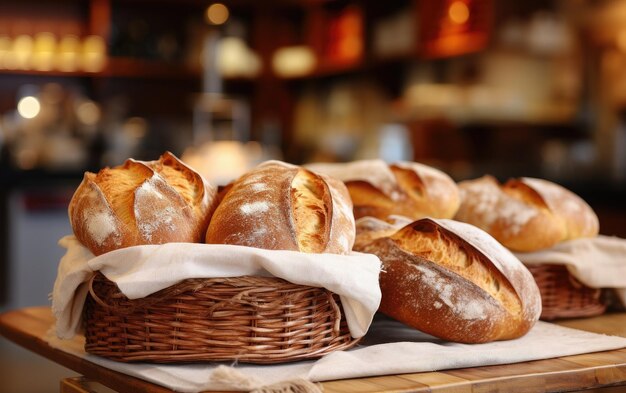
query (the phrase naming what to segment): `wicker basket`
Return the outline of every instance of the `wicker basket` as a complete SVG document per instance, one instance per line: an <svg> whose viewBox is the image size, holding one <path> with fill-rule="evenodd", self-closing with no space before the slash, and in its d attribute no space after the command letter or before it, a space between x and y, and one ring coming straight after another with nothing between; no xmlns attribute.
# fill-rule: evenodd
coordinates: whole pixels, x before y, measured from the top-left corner
<svg viewBox="0 0 626 393"><path fill-rule="evenodd" d="M130 300L121 293L116 285L98 273L91 282L90 291L84 310L86 345L87 352L123 362L135 361L165 363L212 361L236 361L250 363L279 363L320 357L330 352L350 348L359 341L350 336L338 297L326 289L296 285L281 279L269 277L245 277L210 279L189 279L142 299Z"/></svg>
<svg viewBox="0 0 626 393"><path fill-rule="evenodd" d="M526 265L534 277L540 290L542 301L542 308L541 319L546 320L551 320L563 318L588 317L602 314L606 308L602 298L602 290L588 287L579 282L576 278L571 275L565 266L561 265L543 264L536 265Z"/></svg>

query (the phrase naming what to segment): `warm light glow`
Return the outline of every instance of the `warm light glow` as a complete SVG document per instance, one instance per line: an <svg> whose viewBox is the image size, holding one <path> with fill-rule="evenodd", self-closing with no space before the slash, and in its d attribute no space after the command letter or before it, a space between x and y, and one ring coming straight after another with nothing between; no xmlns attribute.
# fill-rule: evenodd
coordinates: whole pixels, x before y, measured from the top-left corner
<svg viewBox="0 0 626 393"><path fill-rule="evenodd" d="M214 141L205 144L187 149L182 156L182 161L197 171L213 184L223 185L227 184L237 178L251 168L251 157L254 155L240 141Z"/></svg>
<svg viewBox="0 0 626 393"><path fill-rule="evenodd" d="M235 37L225 37L220 40L219 49L217 56L217 65L221 75L224 77L231 77L244 76L251 77L256 75L260 72L261 66L261 62L259 58L247 45L242 39Z"/></svg>
<svg viewBox="0 0 626 393"><path fill-rule="evenodd" d="M19 35L14 39L12 48L11 57L7 58L9 64L6 68L13 69L15 68L20 69L30 69L30 62L32 54L33 48L33 40L30 36L26 35Z"/></svg>
<svg viewBox="0 0 626 393"><path fill-rule="evenodd" d="M103 70L106 60L106 45L103 38L98 36L87 36L83 42L83 51L82 66L85 71L92 72L97 72Z"/></svg>
<svg viewBox="0 0 626 393"><path fill-rule="evenodd" d="M5 67L5 59L10 50L11 46L11 41L9 37L4 35L0 35L0 69L6 68Z"/></svg>
<svg viewBox="0 0 626 393"><path fill-rule="evenodd" d="M34 50L32 60L33 68L40 71L48 71L53 68L54 58L56 50L56 44L57 46L56 38L52 33L46 32L36 34L34 42Z"/></svg>
<svg viewBox="0 0 626 393"><path fill-rule="evenodd" d="M214 3L207 8L206 14L206 18L209 23L216 25L220 25L224 23L228 20L229 16L229 10L224 4L220 3Z"/></svg>
<svg viewBox="0 0 626 393"><path fill-rule="evenodd" d="M79 65L79 60L80 42L78 37L74 35L66 35L59 42L56 62L56 66L59 70L68 72L75 71Z"/></svg>
<svg viewBox="0 0 626 393"><path fill-rule="evenodd" d="M273 69L276 74L285 77L292 77L309 74L313 71L316 65L316 59L315 54L312 49L306 46L295 46L291 47L286 47L278 49L274 54L272 60Z"/></svg>
<svg viewBox="0 0 626 393"><path fill-rule="evenodd" d="M78 106L76 110L76 114L79 121L86 125L93 125L97 124L100 119L101 115L100 109L98 105L92 101L85 101Z"/></svg>
<svg viewBox="0 0 626 393"><path fill-rule="evenodd" d="M140 117L132 117L127 120L123 125L123 130L125 134L129 137L133 139L138 139L142 138L147 134L148 128L148 124L146 120Z"/></svg>
<svg viewBox="0 0 626 393"><path fill-rule="evenodd" d="M466 23L469 19L470 11L468 6L465 2L461 1L454 1L450 6L448 10L448 16L452 22L458 24L462 24Z"/></svg>
<svg viewBox="0 0 626 393"><path fill-rule="evenodd" d="M17 108L19 115L27 119L31 119L35 117L39 114L41 107L38 99L32 96L26 96L21 99L18 103Z"/></svg>

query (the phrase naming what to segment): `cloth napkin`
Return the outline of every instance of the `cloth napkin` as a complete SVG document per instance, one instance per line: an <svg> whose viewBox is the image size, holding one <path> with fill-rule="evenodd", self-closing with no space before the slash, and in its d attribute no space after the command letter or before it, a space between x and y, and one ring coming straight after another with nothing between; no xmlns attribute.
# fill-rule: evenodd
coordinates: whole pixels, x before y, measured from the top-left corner
<svg viewBox="0 0 626 393"><path fill-rule="evenodd" d="M578 239L562 242L549 249L534 252L520 253L514 254L526 265L539 264L558 264L565 265L570 273L578 280L586 286L594 288L614 288L622 303L626 306L626 239L604 236L599 236L594 238Z"/></svg>
<svg viewBox="0 0 626 393"><path fill-rule="evenodd" d="M242 246L177 243L137 246L120 249L96 257L73 236L65 236L58 243L67 249L59 264L58 272L52 295L52 312L56 319L56 334L61 338L72 338L80 325L82 310L88 291L88 282L96 270L117 284L121 292L130 299L142 298L188 278L234 277L247 275L258 276L275 276L296 284L317 287L323 287L340 296L346 319L352 336L357 339L365 334L380 303L381 295L378 278L382 262L372 254L353 253L348 255L324 254L309 254L291 251L266 250Z"/></svg>
<svg viewBox="0 0 626 393"><path fill-rule="evenodd" d="M275 365L222 364L216 363L169 365L159 365L143 363L120 363L85 353L83 348L84 338L78 334L71 340L59 340L52 331L48 334L47 342L54 347L110 369L140 378L176 391L187 392L238 390L271 392L304 391L287 389L294 380L315 382L339 379L398 374L513 363L593 352L617 349L626 347L626 338L596 334L558 326L541 321L526 335L518 339L473 345L445 342L426 335L390 319L377 316L367 334L356 348L346 351L333 352L316 361L305 361ZM281 386L281 389L273 389L266 386Z"/></svg>

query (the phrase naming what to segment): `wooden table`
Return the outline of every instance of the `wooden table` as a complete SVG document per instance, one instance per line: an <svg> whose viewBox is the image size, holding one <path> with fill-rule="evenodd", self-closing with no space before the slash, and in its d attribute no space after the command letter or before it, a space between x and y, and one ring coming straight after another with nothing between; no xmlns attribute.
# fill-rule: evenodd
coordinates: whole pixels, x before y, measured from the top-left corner
<svg viewBox="0 0 626 393"><path fill-rule="evenodd" d="M331 393L372 392L489 392L493 391L514 392L536 392L569 391L610 386L626 386L626 347L624 349L507 365L479 367L444 371L332 381L322 383L325 392ZM35 307L8 312L0 315L0 334L26 348L79 373L87 378L121 392L153 393L170 392L170 390L151 383L110 370L51 347L42 339L54 321L48 307ZM626 313L621 313L586 319L565 321L560 324L595 332L626 336ZM90 391L80 380L72 379L63 382L65 391Z"/></svg>

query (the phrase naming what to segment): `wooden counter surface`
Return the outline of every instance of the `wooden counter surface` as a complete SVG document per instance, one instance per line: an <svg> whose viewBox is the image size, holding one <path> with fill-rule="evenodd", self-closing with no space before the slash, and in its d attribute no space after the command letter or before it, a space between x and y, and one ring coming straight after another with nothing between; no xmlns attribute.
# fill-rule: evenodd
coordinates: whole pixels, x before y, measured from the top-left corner
<svg viewBox="0 0 626 393"><path fill-rule="evenodd" d="M626 392L626 348L623 349L506 365L490 366L431 372L332 381L321 383L326 393L408 392L489 392L493 391L512 392L539 392L570 391L609 386L624 386ZM102 384L120 392L154 393L171 392L166 388L104 368L82 359L50 347L43 339L47 330L52 326L53 320L49 307L34 307L7 312L0 315L0 334L26 348ZM558 322L562 325L599 333L626 336L626 313L605 315L600 317Z"/></svg>

